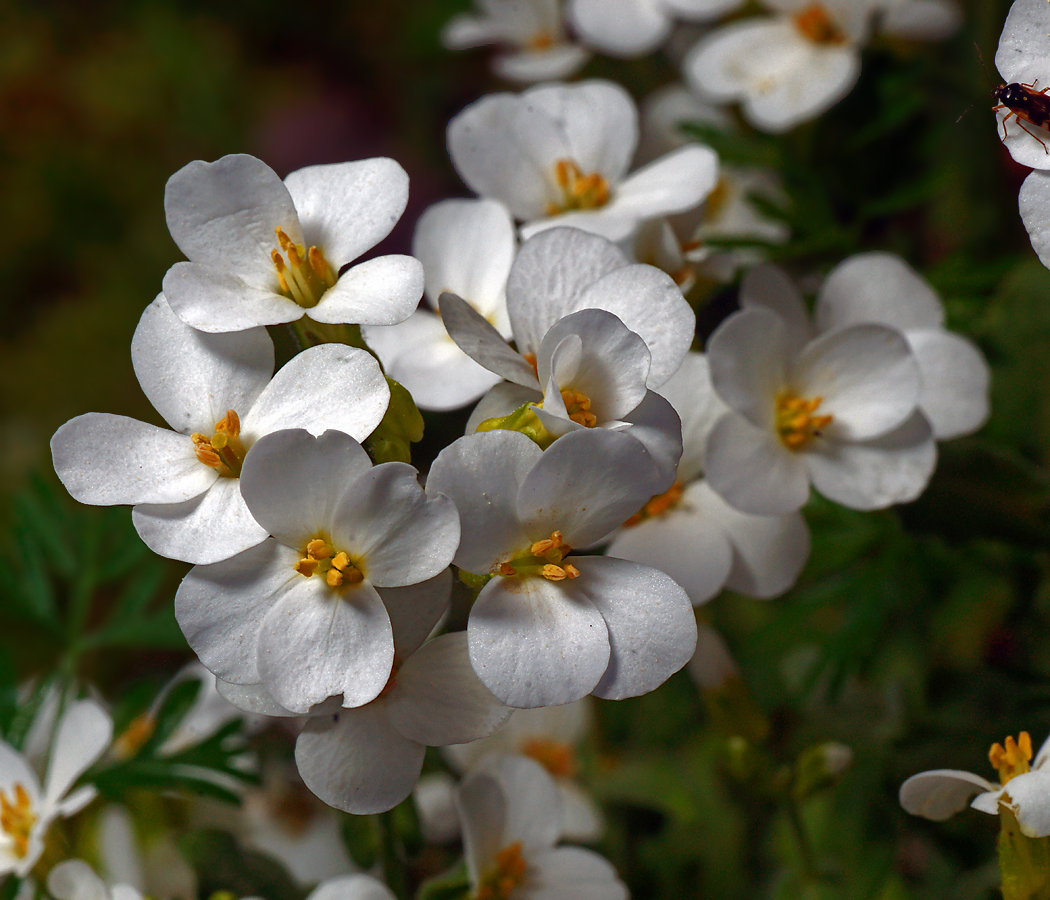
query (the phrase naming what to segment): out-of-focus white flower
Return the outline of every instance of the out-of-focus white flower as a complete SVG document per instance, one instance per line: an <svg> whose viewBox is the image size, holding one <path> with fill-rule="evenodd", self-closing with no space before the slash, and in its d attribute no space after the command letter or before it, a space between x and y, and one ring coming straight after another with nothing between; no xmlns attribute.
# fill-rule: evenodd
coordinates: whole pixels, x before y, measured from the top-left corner
<svg viewBox="0 0 1050 900"><path fill-rule="evenodd" d="M272 537L226 561L192 569L176 593L175 612L181 628L203 663L222 680L236 684L263 684L275 701L292 712L303 713L330 697L342 694L345 707L359 706L375 698L388 682L394 653L389 613L376 589L412 585L433 577L449 565L459 540L458 515L450 498L424 494L413 467L395 461L374 466L359 443L341 432L329 431L317 438L303 430L287 430L264 436L247 455L241 475L243 497L253 516Z"/></svg>
<svg viewBox="0 0 1050 900"><path fill-rule="evenodd" d="M461 783L457 797L462 826L465 859L475 898L526 900L569 897L593 900L626 900L629 893L608 861L587 849L556 846L562 836L558 789L546 771L536 761L516 755L487 759Z"/></svg>
<svg viewBox="0 0 1050 900"><path fill-rule="evenodd" d="M510 47L510 52L496 56L492 63L497 74L509 80L523 82L555 80L571 76L587 62L590 54L585 48L569 41L566 37L560 0L476 0L480 15L465 13L456 16L447 23L441 35L443 44L450 49L469 48L489 44L502 44Z"/></svg>
<svg viewBox="0 0 1050 900"><path fill-rule="evenodd" d="M500 199L523 224L523 238L556 225L574 226L618 241L626 237L644 220L696 207L714 187L718 176L718 159L710 147L686 146L628 175L628 170L638 139L637 111L632 97L616 83L594 80L572 85L542 85L518 94L488 94L456 115L447 126L447 141L452 162L465 183L480 196Z"/></svg>
<svg viewBox="0 0 1050 900"><path fill-rule="evenodd" d="M407 205L408 177L398 162L383 158L302 168L282 180L263 162L246 154L233 154L214 162L192 161L168 180L165 193L165 211L170 234L189 261L175 264L164 277L164 291L174 312L186 323L204 332L226 332L297 321L305 315L319 323L393 324L409 317L423 292L423 274L419 261L409 256L387 255L345 268L389 234Z"/></svg>
<svg viewBox="0 0 1050 900"><path fill-rule="evenodd" d="M228 558L263 541L266 536L241 498L239 474L247 451L265 434L285 428L304 428L315 434L335 428L363 441L381 421L389 402L389 388L375 359L365 351L337 344L318 345L296 356L274 376L274 346L263 328L213 336L196 330L178 320L161 294L144 312L132 340L132 360L141 387L172 430L109 414L89 413L68 421L52 436L51 447L56 472L75 500L94 505L133 504L133 522L144 542L158 554L201 565Z"/></svg>
<svg viewBox="0 0 1050 900"><path fill-rule="evenodd" d="M158 830L152 821L146 835L139 832L127 808L112 803L101 811L98 821L98 865L104 881L109 884L129 886L139 893L160 900L176 900L196 896L198 885L196 875L189 862L179 849L170 830Z"/></svg>
<svg viewBox="0 0 1050 900"><path fill-rule="evenodd" d="M1050 8L1044 0L1015 0L1005 22L995 57L995 65L1007 84L1027 86L1032 90L1040 92L1050 87ZM1039 170L1050 170L1050 130L1020 119L1008 108L996 108L998 134L1014 159L1022 165Z"/></svg>
<svg viewBox="0 0 1050 900"><path fill-rule="evenodd" d="M1050 770L1046 769L1050 755L1050 740L1044 743L1032 761L1032 744L1028 732L1021 732L1018 740L1008 736L1004 745L994 744L989 753L989 760L1000 776L1000 783L993 783L978 775L960 770L932 770L914 775L902 784L899 795L901 806L910 813L937 821L943 821L968 806L995 816L1003 805L1016 816L1022 832L1029 837L1038 838L1050 836Z"/></svg>
<svg viewBox="0 0 1050 900"><path fill-rule="evenodd" d="M571 0L568 11L573 24L586 44L605 53L619 57L630 58L645 55L658 48L670 35L675 19L691 21L711 21L741 5L742 0Z"/></svg>
<svg viewBox="0 0 1050 900"><path fill-rule="evenodd" d="M571 548L592 546L640 508L652 492L651 459L639 442L619 432L590 429L571 432L544 451L522 433L500 430L465 436L441 452L431 467L426 490L451 495L461 513L462 541L454 563L469 572L494 576L483 587L471 610L468 626L470 659L481 680L503 702L518 708L559 705L591 693L611 700L638 695L654 690L689 660L695 644L695 621L685 592L664 573L627 561L603 557L571 555Z"/></svg>
<svg viewBox="0 0 1050 900"><path fill-rule="evenodd" d="M27 875L43 852L45 835L55 819L72 815L87 805L96 795L96 789L88 784L70 792L74 783L104 752L112 740L112 720L100 705L90 699L71 703L58 720L43 787L37 774L22 755L7 744L0 742L0 875L12 873L21 878Z"/></svg>
<svg viewBox="0 0 1050 900"><path fill-rule="evenodd" d="M108 884L99 877L87 863L79 859L71 859L58 864L49 874L47 882L48 891L58 900L143 900L140 890L129 884Z"/></svg>
<svg viewBox="0 0 1050 900"><path fill-rule="evenodd" d="M319 885L307 896L307 900L398 900L388 887L370 876L362 874L351 874L332 879Z"/></svg>
<svg viewBox="0 0 1050 900"><path fill-rule="evenodd" d="M607 554L651 566L667 573L686 590L694 606L706 602L726 586L745 595L766 598L777 596L792 587L809 555L809 535L803 517L795 511L777 515L754 515L734 509L703 480L704 449L713 425L727 410L712 388L707 360L699 353L689 353L678 373L659 390L681 416L683 427L683 453L673 487L654 497L614 535Z"/></svg>
<svg viewBox="0 0 1050 900"><path fill-rule="evenodd" d="M452 199L430 206L417 221L412 252L423 264L426 280L425 297L431 308L437 311L439 296L446 291L463 298L504 337L511 335L506 308L506 282L516 250L515 227L508 211L497 201L484 199L468 200ZM459 408L477 400L501 379L472 360L450 338L439 316L430 310L419 309L403 323L391 326L366 326L362 331L368 344L380 358L388 375L406 387L420 409L443 411Z"/></svg>
<svg viewBox="0 0 1050 900"><path fill-rule="evenodd" d="M882 0L880 6L879 31L888 35L909 39L926 40L939 40L949 37L957 31L962 21L962 15L956 0Z"/></svg>
<svg viewBox="0 0 1050 900"><path fill-rule="evenodd" d="M847 95L859 77L861 65L860 46L867 40L871 17L878 0L764 0L778 14L773 17L747 18L730 24L701 39L684 61L684 72L689 84L702 95L720 102L741 101L746 119L758 129L772 133L782 133L821 114Z"/></svg>

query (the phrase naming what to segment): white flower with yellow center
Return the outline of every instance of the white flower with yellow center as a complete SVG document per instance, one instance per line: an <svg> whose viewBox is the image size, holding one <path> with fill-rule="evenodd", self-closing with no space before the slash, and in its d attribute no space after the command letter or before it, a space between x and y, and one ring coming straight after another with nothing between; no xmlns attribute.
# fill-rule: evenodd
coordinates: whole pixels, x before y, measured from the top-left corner
<svg viewBox="0 0 1050 900"><path fill-rule="evenodd" d="M442 31L442 44L451 49L470 48L488 44L502 44L510 50L495 57L493 67L500 76L512 81L535 82L568 78L585 64L590 54L585 48L568 40L565 33L561 0L475 0L479 14L462 13L450 20Z"/></svg>
<svg viewBox="0 0 1050 900"><path fill-rule="evenodd" d="M141 388L171 430L121 416L89 412L66 423L52 436L51 447L56 474L77 501L94 505L132 505L134 526L146 544L160 555L199 564L221 561L261 542L266 536L241 499L239 475L246 453L261 436L284 428L303 428L315 434L335 428L363 441L380 422L389 402L389 389L377 362L366 351L336 344L313 347L295 357L274 376L274 347L264 328L214 335L198 331L178 320L161 294L144 312L132 341L132 360Z"/></svg>
<svg viewBox="0 0 1050 900"><path fill-rule="evenodd" d="M712 426L727 410L712 388L707 360L700 354L691 352L676 375L659 390L681 416L683 427L683 452L673 487L655 496L616 533L606 552L613 557L628 559L663 570L685 589L694 605L705 603L725 587L748 596L764 598L775 597L792 587L809 556L810 542L805 520L797 511L776 515L755 515L739 511L722 499L703 479L704 449Z"/></svg>
<svg viewBox="0 0 1050 900"><path fill-rule="evenodd" d="M55 818L71 816L87 805L96 795L96 789L89 784L70 791L79 777L102 755L112 740L112 719L94 700L72 702L58 720L43 787L37 774L24 757L7 744L0 742L0 876L10 873L24 878L40 858L48 830Z"/></svg>
<svg viewBox="0 0 1050 900"><path fill-rule="evenodd" d="M999 783L991 782L981 776L966 771L945 769L922 772L906 780L901 787L899 797L902 807L909 813L937 821L944 821L967 806L995 816L1003 805L1016 816L1022 832L1029 837L1038 838L1050 836L1050 769L1046 766L1050 755L1050 740L1044 743L1033 760L1032 743L1028 732L1021 732L1017 740L1010 735L1003 744L995 743L989 751L989 761L999 774Z"/></svg>
<svg viewBox="0 0 1050 900"><path fill-rule="evenodd" d="M570 0L569 12L571 20L582 39L587 45L613 56L628 58L643 56L655 50L668 39L676 19L697 22L713 20L741 5L742 0Z"/></svg>
<svg viewBox="0 0 1050 900"><path fill-rule="evenodd" d="M451 496L461 513L462 541L454 561L458 567L479 575L491 575L471 609L467 630L471 662L482 681L503 703L520 708L560 705L590 694L614 700L651 692L687 662L695 646L696 626L686 593L663 572L623 560L573 554L572 548L595 544L641 507L653 492L653 462L641 444L626 434L600 429L573 431L544 451L523 434L500 430L468 435L441 452L431 467L426 490Z"/></svg>
<svg viewBox="0 0 1050 900"><path fill-rule="evenodd" d="M253 516L272 537L226 561L190 570L175 597L175 614L191 647L218 679L236 684L262 684L278 704L295 713L304 713L331 696L342 695L345 707L361 706L377 696L389 679L394 650L389 616L376 589L412 585L434 577L450 563L459 540L458 516L451 499L423 494L413 467L395 462L373 466L363 448L346 434L332 430L316 438L301 429L268 434L250 450L241 473L241 493Z"/></svg>
<svg viewBox="0 0 1050 900"><path fill-rule="evenodd" d="M637 111L633 100L623 88L611 82L594 80L572 85L541 85L517 95L506 93L485 96L455 116L448 125L447 140L452 163L466 184L480 196L500 199L523 224L523 238L556 225L572 226L616 240L626 238L644 220L696 207L714 187L718 176L718 159L710 147L690 146L672 152L633 173L627 174L638 140Z"/></svg>
<svg viewBox="0 0 1050 900"><path fill-rule="evenodd" d="M169 178L165 193L165 211L170 234L189 261L175 264L164 278L164 289L173 310L186 323L205 332L230 332L258 326L293 322L305 316L324 324L394 324L410 316L422 294L423 276L419 261L407 256L388 255L349 265L390 233L407 206L408 176L396 161L380 158L304 168L291 173L283 182L264 162L245 154L233 154L213 162L193 161Z"/></svg>
<svg viewBox="0 0 1050 900"><path fill-rule="evenodd" d="M1050 10L1045 2L1037 0L1015 0L1005 21L995 58L995 65L1006 84L1019 84L1040 93L1050 86ZM1050 130L1030 122L1020 120L1006 104L999 103L995 106L998 135L1012 156L1019 164L1038 170L1050 170ZM1026 187L1033 179L1043 177L1039 171L1030 175ZM1022 216L1025 204L1022 193Z"/></svg>
<svg viewBox="0 0 1050 900"><path fill-rule="evenodd" d="M712 335L707 350L714 389L729 409L713 426L705 448L707 483L734 508L759 515L785 514L803 506L809 497L810 482L827 498L856 509L874 509L912 500L924 490L936 463L936 448L929 423L917 406L922 384L919 366L904 336L896 329L874 324L859 324L832 331L812 340L771 309L759 307L745 309L728 317Z"/></svg>
<svg viewBox="0 0 1050 900"><path fill-rule="evenodd" d="M362 330L367 343L376 353L390 376L406 387L420 409L443 411L459 408L475 401L501 380L464 353L448 335L436 311L441 294L448 291L462 298L504 337L511 335L506 306L506 283L516 250L515 228L509 213L498 201L453 199L436 203L423 213L417 223L413 241L413 255L423 263L426 282L425 297L432 310L419 309L402 323L390 326L367 326Z"/></svg>
<svg viewBox="0 0 1050 900"><path fill-rule="evenodd" d="M460 784L457 795L467 870L476 900L553 900L557 898L586 898L590 900L627 900L628 892L611 865L603 857L582 848L557 846L564 834L561 824L559 793L550 775L536 761L519 755L488 758Z"/></svg>
<svg viewBox="0 0 1050 900"><path fill-rule="evenodd" d="M858 79L861 66L860 46L866 41L876 0L763 0L778 15L738 20L707 35L690 51L683 64L685 78L700 95L718 102L741 101L745 117L755 128L772 133L782 133L823 113L848 94Z"/></svg>

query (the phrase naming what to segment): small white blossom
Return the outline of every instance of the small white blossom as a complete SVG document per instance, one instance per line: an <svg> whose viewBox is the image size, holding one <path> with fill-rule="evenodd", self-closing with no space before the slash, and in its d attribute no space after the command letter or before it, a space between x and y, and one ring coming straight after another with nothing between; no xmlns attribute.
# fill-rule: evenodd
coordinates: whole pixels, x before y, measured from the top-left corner
<svg viewBox="0 0 1050 900"><path fill-rule="evenodd" d="M572 22L586 44L610 55L627 58L642 56L655 50L669 38L675 19L700 22L713 20L741 5L744 0L570 0L569 13Z"/></svg>
<svg viewBox="0 0 1050 900"><path fill-rule="evenodd" d="M318 323L393 324L410 316L422 293L424 275L417 259L388 254L345 268L389 234L407 205L408 176L397 162L383 158L302 168L282 180L264 162L244 154L233 154L214 162L193 161L169 178L165 193L165 211L170 234L189 261L175 264L164 277L164 290L174 312L190 326L206 332L238 331L256 326L294 322L306 315Z"/></svg>
<svg viewBox="0 0 1050 900"><path fill-rule="evenodd" d="M143 900L140 890L130 884L122 883L110 885L103 881L87 863L79 859L71 859L58 864L48 875L47 884L48 890L56 900Z"/></svg>
<svg viewBox="0 0 1050 900"><path fill-rule="evenodd" d="M995 59L996 67L1008 85L1019 85L1016 90L1023 91L1025 87L1040 93L1050 87L1050 8L1044 0L1016 0L1011 7L1002 31ZM997 125L999 136L1015 160L1022 165L1039 170L1050 170L1050 130L1028 121L1023 121L1000 102L996 107Z"/></svg>

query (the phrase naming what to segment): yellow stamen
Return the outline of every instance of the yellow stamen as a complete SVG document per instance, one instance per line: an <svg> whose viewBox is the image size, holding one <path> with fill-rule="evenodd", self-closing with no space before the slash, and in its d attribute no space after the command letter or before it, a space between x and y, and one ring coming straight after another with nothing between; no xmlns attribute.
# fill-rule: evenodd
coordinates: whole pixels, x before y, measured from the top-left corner
<svg viewBox="0 0 1050 900"><path fill-rule="evenodd" d="M280 249L271 250L271 258L277 275L281 293L304 308L311 308L317 305L325 292L336 283L337 273L325 258L323 252L316 246L306 247L295 244L281 228L277 226L275 233Z"/></svg>
<svg viewBox="0 0 1050 900"><path fill-rule="evenodd" d="M571 551L571 547L565 543L561 531L554 531L549 538L534 542L524 556L499 564L493 573L508 577L525 574L538 575L548 580L557 581L579 577L580 573L576 567L563 561Z"/></svg>
<svg viewBox="0 0 1050 900"><path fill-rule="evenodd" d="M362 571L354 565L348 553L344 551L337 551L323 538L315 538L308 542L303 551L303 557L297 561L294 567L295 571L305 577L311 577L315 574L321 574L329 586L334 588L361 583L365 579Z"/></svg>
<svg viewBox="0 0 1050 900"><path fill-rule="evenodd" d="M549 49L555 42L553 36L543 30L533 35L526 43L526 48L533 51Z"/></svg>
<svg viewBox="0 0 1050 900"><path fill-rule="evenodd" d="M495 867L482 878L475 893L475 900L506 900L524 878L527 866L522 856L522 842L516 842L498 851Z"/></svg>
<svg viewBox="0 0 1050 900"><path fill-rule="evenodd" d="M13 800L9 800L6 793L0 789L0 828L12 842L14 854L19 858L24 858L28 852L31 830L37 819L32 807L30 796L22 784L17 783L13 785Z"/></svg>
<svg viewBox="0 0 1050 900"><path fill-rule="evenodd" d="M814 2L794 15L794 22L798 30L807 38L816 43L826 45L842 44L847 42L847 37L836 25L822 5Z"/></svg>
<svg viewBox="0 0 1050 900"><path fill-rule="evenodd" d="M1006 785L1012 778L1030 771L1030 762L1033 756L1032 742L1030 736L1027 732L1021 732L1016 741L1009 735L1005 740L1005 747L997 742L989 750L989 759L992 766L999 772L1001 785Z"/></svg>
<svg viewBox="0 0 1050 900"><path fill-rule="evenodd" d="M820 437L822 432L834 420L831 415L817 416L813 414L822 402L823 397L803 398L789 391L781 394L776 398L776 427L778 435L785 446L794 451L802 449L812 442L815 438Z"/></svg>
<svg viewBox="0 0 1050 900"><path fill-rule="evenodd" d="M140 715L133 719L126 729L114 742L114 750L117 756L123 759L129 758L135 755L152 735L155 731L156 723L153 717L148 712Z"/></svg>
<svg viewBox="0 0 1050 900"><path fill-rule="evenodd" d="M526 353L522 355L525 360L531 367L534 373L538 375L537 366L537 358L535 354L531 353Z"/></svg>
<svg viewBox="0 0 1050 900"><path fill-rule="evenodd" d="M556 162L554 169L554 179L561 193L560 201L547 204L546 213L551 216L573 210L588 210L600 208L608 203L611 195L608 183L599 173L583 174L576 162L570 159L561 159Z"/></svg>
<svg viewBox="0 0 1050 900"><path fill-rule="evenodd" d="M313 560L321 560L329 558L331 554L331 549L325 541L321 539L315 539L306 544L306 555Z"/></svg>
<svg viewBox="0 0 1050 900"><path fill-rule="evenodd" d="M554 741L548 738L530 738L522 743L520 750L523 755L533 758L542 765L555 777L573 777L576 773L576 763L574 751L571 746Z"/></svg>
<svg viewBox="0 0 1050 900"><path fill-rule="evenodd" d="M239 437L241 428L239 415L231 408L216 425L214 434L210 437L200 433L190 435L198 461L217 470L222 477L239 477L246 450Z"/></svg>
<svg viewBox="0 0 1050 900"><path fill-rule="evenodd" d="M679 504L684 493L684 487L681 483L676 481L668 490L661 494L655 495L650 499L640 511L624 522L624 527L633 527L648 519L661 516Z"/></svg>

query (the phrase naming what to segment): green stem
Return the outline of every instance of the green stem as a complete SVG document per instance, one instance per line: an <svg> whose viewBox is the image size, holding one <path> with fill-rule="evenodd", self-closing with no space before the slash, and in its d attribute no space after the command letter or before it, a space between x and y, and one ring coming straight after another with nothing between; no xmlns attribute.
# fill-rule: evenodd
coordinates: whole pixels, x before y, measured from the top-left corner
<svg viewBox="0 0 1050 900"><path fill-rule="evenodd" d="M798 803L790 796L786 800L786 812L802 863L802 873L804 878L809 881L819 881L820 877L815 854L804 823Z"/></svg>
<svg viewBox="0 0 1050 900"><path fill-rule="evenodd" d="M397 829L394 809L373 817L379 836L379 849L386 885L399 900L409 900L406 868L404 854L397 838Z"/></svg>

